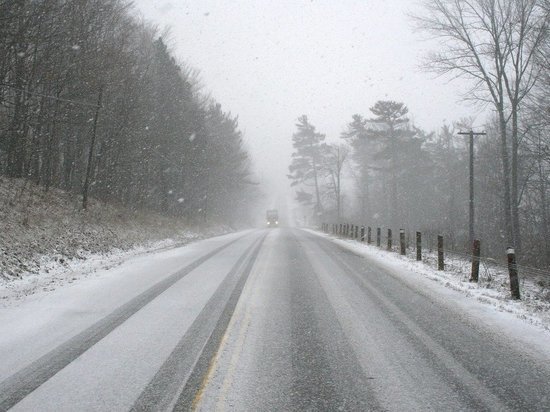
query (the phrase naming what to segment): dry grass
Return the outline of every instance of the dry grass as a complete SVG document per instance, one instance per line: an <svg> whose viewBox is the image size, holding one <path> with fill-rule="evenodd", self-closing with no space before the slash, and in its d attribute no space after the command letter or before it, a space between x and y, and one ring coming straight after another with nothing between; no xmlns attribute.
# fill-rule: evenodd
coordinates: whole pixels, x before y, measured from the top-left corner
<svg viewBox="0 0 550 412"><path fill-rule="evenodd" d="M56 189L46 190L22 179L9 179L0 176L0 279L8 280L18 278L27 273L39 273L46 262L54 261L62 264L69 259L82 259L90 253L107 253L114 249L125 250L163 239L171 238L189 241L189 232L206 232L196 227L191 227L184 221L155 214L131 211L91 199L87 210L81 210L79 197Z"/></svg>

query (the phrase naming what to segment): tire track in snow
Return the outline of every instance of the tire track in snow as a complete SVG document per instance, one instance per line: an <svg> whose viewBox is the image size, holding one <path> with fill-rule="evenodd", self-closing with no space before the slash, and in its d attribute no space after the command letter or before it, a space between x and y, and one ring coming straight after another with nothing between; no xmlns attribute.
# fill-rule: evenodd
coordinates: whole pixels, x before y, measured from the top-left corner
<svg viewBox="0 0 550 412"><path fill-rule="evenodd" d="M161 367L143 391L132 407L131 411L164 410L172 410L178 399L185 404L184 410L188 410L187 406L191 405L196 392L200 389L200 384L204 376L224 334L237 302L265 238L266 234L248 248L231 269L226 277L209 300Z"/></svg>
<svg viewBox="0 0 550 412"><path fill-rule="evenodd" d="M161 281L152 286L115 310L113 312L33 362L0 383L0 411L6 411L16 404L102 339L123 323L142 308L192 271L223 250L242 239L246 234L219 247L203 256Z"/></svg>
<svg viewBox="0 0 550 412"><path fill-rule="evenodd" d="M239 299L265 239L267 235L267 232L259 241L242 271L237 283L230 296L218 320L214 329L205 344L196 363L185 384L173 408L175 412L194 410L200 398L207 383L208 376L217 352L218 351Z"/></svg>

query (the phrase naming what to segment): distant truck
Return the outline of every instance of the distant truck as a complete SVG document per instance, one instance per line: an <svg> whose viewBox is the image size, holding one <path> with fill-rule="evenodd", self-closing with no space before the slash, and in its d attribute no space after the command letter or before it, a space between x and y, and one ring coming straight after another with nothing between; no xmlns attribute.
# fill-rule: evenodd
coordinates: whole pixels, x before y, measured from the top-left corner
<svg viewBox="0 0 550 412"><path fill-rule="evenodd" d="M267 210L266 214L267 226L270 227L278 227L279 221L278 214L278 210L274 209L270 209L272 210Z"/></svg>

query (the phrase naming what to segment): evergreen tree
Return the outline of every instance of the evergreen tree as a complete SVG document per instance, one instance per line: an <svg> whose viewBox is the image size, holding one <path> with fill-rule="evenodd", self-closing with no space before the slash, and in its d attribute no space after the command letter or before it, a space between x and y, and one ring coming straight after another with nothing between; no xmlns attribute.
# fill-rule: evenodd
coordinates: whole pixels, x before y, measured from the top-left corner
<svg viewBox="0 0 550 412"><path fill-rule="evenodd" d="M304 115L298 118L298 122L296 123L297 131L292 137L294 150L291 164L289 168L290 173L287 177L292 181L291 186L295 186L299 185L312 188L315 199L314 206L314 211L317 216L321 215L324 210L321 197L321 181L323 177L323 166L325 163L326 150L325 135L317 132L315 127L308 120L307 116ZM305 204L309 204L308 196L299 192L297 200Z"/></svg>

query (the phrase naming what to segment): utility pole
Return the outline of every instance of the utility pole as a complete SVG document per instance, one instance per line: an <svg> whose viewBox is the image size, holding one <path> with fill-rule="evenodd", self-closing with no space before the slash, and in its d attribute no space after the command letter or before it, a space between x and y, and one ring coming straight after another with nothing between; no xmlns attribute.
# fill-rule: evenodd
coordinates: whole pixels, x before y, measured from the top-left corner
<svg viewBox="0 0 550 412"><path fill-rule="evenodd" d="M459 135L469 135L469 201L469 244L472 248L475 234L474 233L474 136L486 135L486 132L478 132L476 133L471 130L468 132L458 132Z"/></svg>

